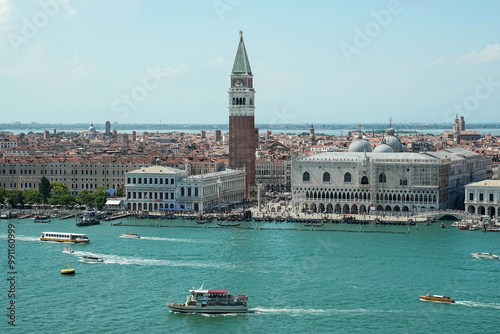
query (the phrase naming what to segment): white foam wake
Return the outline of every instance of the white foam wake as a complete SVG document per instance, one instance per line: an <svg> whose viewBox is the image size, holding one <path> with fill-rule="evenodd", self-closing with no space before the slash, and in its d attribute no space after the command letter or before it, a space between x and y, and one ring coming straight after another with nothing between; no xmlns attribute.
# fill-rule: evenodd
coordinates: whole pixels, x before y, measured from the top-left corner
<svg viewBox="0 0 500 334"><path fill-rule="evenodd" d="M40 237L27 236L19 235L16 234L15 237L16 240L23 241L40 241ZM0 239L7 239L8 237L8 235L6 234L1 234L0 237Z"/></svg>
<svg viewBox="0 0 500 334"><path fill-rule="evenodd" d="M287 314L291 316L298 316L306 314L311 315L341 314L350 313L354 313L358 314L363 313L371 313L375 312L374 310L360 309L316 309L312 308L308 309L298 308L270 308L257 307L249 310L255 313L262 314Z"/></svg>
<svg viewBox="0 0 500 334"><path fill-rule="evenodd" d="M87 252L76 251L72 254L79 257L83 255L87 255L91 256L100 257L104 260L102 263L107 264L131 265L152 266L159 266L182 267L215 267L219 268L222 266L218 264L200 262L196 261L188 262L190 261L172 261L168 260L148 259L133 257L123 256L111 254L103 254Z"/></svg>
<svg viewBox="0 0 500 334"><path fill-rule="evenodd" d="M142 237L142 235L140 239L150 240L157 241L165 241L176 242L189 243L193 243L200 242L195 240L190 239L174 238L153 237Z"/></svg>
<svg viewBox="0 0 500 334"><path fill-rule="evenodd" d="M500 303L488 303L469 301L456 301L455 304L461 305L469 307L480 307L485 308L500 309Z"/></svg>

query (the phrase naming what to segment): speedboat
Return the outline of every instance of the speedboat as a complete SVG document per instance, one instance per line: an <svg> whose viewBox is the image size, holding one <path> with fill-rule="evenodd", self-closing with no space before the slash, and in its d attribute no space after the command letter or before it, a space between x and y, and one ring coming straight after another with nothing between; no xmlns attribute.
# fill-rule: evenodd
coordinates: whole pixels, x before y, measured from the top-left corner
<svg viewBox="0 0 500 334"><path fill-rule="evenodd" d="M246 313L248 309L247 305L248 295L235 295L227 294L227 290L204 290L203 285L198 289L193 288L189 290L190 294L188 295L185 303L165 303L173 312L188 313L219 314L230 313Z"/></svg>
<svg viewBox="0 0 500 334"><path fill-rule="evenodd" d="M140 238L140 235L133 233L122 233L121 236L123 238Z"/></svg>
<svg viewBox="0 0 500 334"><path fill-rule="evenodd" d="M438 302L451 303L455 303L455 300L452 298L445 296L437 295L433 295L428 294L424 295L420 295L420 300L425 301Z"/></svg>
<svg viewBox="0 0 500 334"><path fill-rule="evenodd" d="M79 258L79 261L89 263L98 263L103 262L103 259L99 257L87 255L84 255Z"/></svg>
<svg viewBox="0 0 500 334"><path fill-rule="evenodd" d="M471 253L472 256L479 259L479 258L488 259L499 259L499 256L491 253L481 253L477 252L475 253Z"/></svg>
<svg viewBox="0 0 500 334"><path fill-rule="evenodd" d="M69 247L68 248L64 248L64 252L67 253L71 253L69 254L76 252L74 250Z"/></svg>

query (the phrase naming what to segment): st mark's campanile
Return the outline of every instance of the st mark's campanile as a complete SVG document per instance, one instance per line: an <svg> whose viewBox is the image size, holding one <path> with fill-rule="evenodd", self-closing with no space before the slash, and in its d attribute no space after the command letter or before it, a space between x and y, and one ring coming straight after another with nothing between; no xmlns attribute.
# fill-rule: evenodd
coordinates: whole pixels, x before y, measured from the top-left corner
<svg viewBox="0 0 500 334"><path fill-rule="evenodd" d="M249 190L255 183L255 158L256 150L254 112L254 99L253 76L243 40L242 32L240 30L240 40L233 66L230 76L231 80L231 86L228 92L229 94L229 162L230 168L245 168L246 172L246 197L249 198L250 194Z"/></svg>

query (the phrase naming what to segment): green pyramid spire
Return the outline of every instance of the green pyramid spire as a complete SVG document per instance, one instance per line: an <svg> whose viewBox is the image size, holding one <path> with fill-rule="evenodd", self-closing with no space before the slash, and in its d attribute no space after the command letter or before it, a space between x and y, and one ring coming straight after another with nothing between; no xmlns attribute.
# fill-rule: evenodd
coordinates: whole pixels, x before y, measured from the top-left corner
<svg viewBox="0 0 500 334"><path fill-rule="evenodd" d="M240 31L240 41L235 59L232 71L232 74L252 74L251 68L250 65L243 40L242 31Z"/></svg>

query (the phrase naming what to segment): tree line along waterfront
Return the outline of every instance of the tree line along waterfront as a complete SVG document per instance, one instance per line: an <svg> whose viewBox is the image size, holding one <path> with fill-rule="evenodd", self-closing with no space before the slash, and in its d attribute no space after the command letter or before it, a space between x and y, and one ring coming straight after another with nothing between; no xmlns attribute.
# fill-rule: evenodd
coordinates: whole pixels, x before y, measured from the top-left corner
<svg viewBox="0 0 500 334"><path fill-rule="evenodd" d="M59 205L72 206L77 204L102 209L106 202L107 198L111 196L104 186L100 186L93 191L89 191L85 189L79 192L77 196L73 196L65 184L58 182L51 182L43 176L38 185L38 189L16 190L11 190L0 187L0 205L19 208L28 205ZM123 187L118 187L115 192L116 196L123 196Z"/></svg>

